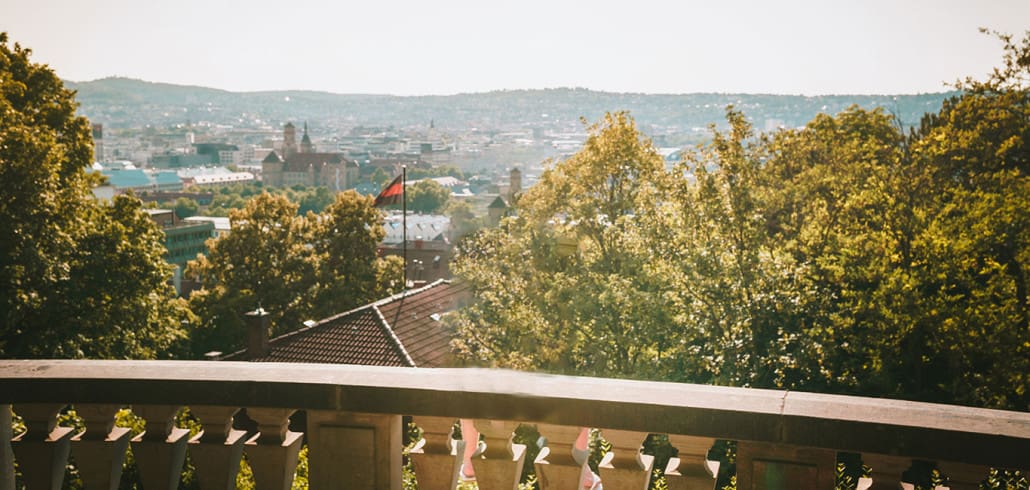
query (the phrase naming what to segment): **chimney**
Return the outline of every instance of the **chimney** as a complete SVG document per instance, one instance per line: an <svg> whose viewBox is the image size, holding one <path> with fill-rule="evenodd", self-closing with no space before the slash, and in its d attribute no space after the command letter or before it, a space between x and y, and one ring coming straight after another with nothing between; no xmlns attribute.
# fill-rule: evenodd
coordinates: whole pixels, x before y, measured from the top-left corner
<svg viewBox="0 0 1030 490"><path fill-rule="evenodd" d="M245 313L248 330L248 334L246 356L249 361L267 355L269 352L268 328L269 324L268 312L259 307L259 308L253 311Z"/></svg>

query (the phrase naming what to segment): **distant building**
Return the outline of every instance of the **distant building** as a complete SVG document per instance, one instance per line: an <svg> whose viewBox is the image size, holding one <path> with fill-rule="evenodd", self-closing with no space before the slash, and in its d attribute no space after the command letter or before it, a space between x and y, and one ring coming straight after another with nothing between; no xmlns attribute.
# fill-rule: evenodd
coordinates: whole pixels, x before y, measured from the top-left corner
<svg viewBox="0 0 1030 490"><path fill-rule="evenodd" d="M381 256L393 255L399 257L404 254L404 239L407 238L407 261L406 268L408 281L433 281L439 279L448 279L452 277L449 265L454 253L452 230L449 217L441 215L428 215L408 214L407 219L407 232L403 227L403 219L399 213L387 217L384 223L385 236L379 247L378 251Z"/></svg>
<svg viewBox="0 0 1030 490"><path fill-rule="evenodd" d="M197 254L207 254L206 240L214 236L215 224L209 221L188 221L180 220L172 210L162 209L147 209L150 218L160 225L165 235L164 245L166 249L165 259L169 264L176 265L181 269L185 268L187 262L196 258Z"/></svg>
<svg viewBox="0 0 1030 490"><path fill-rule="evenodd" d="M104 153L103 124L95 123L91 126L94 145L94 161L97 162L104 161L105 157Z"/></svg>
<svg viewBox="0 0 1030 490"><path fill-rule="evenodd" d="M231 230L231 223L230 218L225 217L195 216L191 216L183 219L184 222L195 223L210 222L214 225L213 237L218 238L222 238L228 235Z"/></svg>
<svg viewBox="0 0 1030 490"><path fill-rule="evenodd" d="M305 124L304 134L300 146L296 142L296 130L292 123L287 123L284 129L284 138L281 155L274 151L268 153L262 162L262 178L265 185L271 187L291 187L297 185L328 188L337 192L356 186L359 178L359 168L357 163L347 158L341 153L321 153L315 152Z"/></svg>

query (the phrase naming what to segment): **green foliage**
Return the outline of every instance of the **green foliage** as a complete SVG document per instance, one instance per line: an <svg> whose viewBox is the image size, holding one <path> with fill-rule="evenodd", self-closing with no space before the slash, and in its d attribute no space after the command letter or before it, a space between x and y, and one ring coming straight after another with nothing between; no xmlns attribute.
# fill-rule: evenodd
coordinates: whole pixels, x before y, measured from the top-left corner
<svg viewBox="0 0 1030 490"><path fill-rule="evenodd" d="M451 191L435 181L431 180L422 180L413 184L407 185L405 190L407 194L407 208L412 211L428 214L435 213L444 208L448 202L450 198Z"/></svg>
<svg viewBox="0 0 1030 490"><path fill-rule="evenodd" d="M1025 490L1030 489L1030 481L1022 472L1013 470L1000 470L992 468L984 482L979 486L983 490Z"/></svg>
<svg viewBox="0 0 1030 490"><path fill-rule="evenodd" d="M551 165L498 228L481 231L462 243L454 269L471 284L479 300L452 320L459 337L453 344L468 362L558 372L883 396L1021 410L1030 407L1030 271L1030 86L1030 35L1021 44L1004 35L1006 65L985 82L965 81L959 94L907 136L885 112L852 107L834 116L819 115L803 128L756 137L744 115L729 107L727 125L669 173L626 114L610 114L593 127L581 152Z"/></svg>
<svg viewBox="0 0 1030 490"><path fill-rule="evenodd" d="M180 322L190 317L184 303L175 299L173 290L166 284L172 273L164 261L161 230L143 212L138 198L121 195L108 206L94 200L90 189L95 179L84 171L92 162L92 144L88 120L76 116L73 95L47 66L29 62L30 51L16 44L10 48L5 34L0 35L0 178L5 183L0 193L0 228L6 231L0 246L0 357L103 358L150 358L173 355L184 334Z"/></svg>
<svg viewBox="0 0 1030 490"><path fill-rule="evenodd" d="M665 176L661 157L637 131L631 118L621 113L607 116L604 121L588 128L591 134L581 153L546 170L538 184L527 191L519 202L518 216L504 220L499 228L486 229L462 242L456 269L480 293L478 302L463 310L453 323L459 335L454 345L467 360L521 369L543 369L571 373L607 376L643 376L666 354L668 342L675 342L670 321L662 312L670 310L668 292L661 289L660 265L645 237L656 234L655 212Z"/></svg>
<svg viewBox="0 0 1030 490"><path fill-rule="evenodd" d="M304 320L321 318L350 309L395 292L400 286L401 266L397 258L377 258L376 245L383 236L379 212L372 205L372 198L347 191L337 194L323 215L298 216L298 206L282 194L261 193L247 202L246 208L230 212L233 230L228 236L209 242L209 254L190 263L187 269L187 276L200 278L204 288L190 296L190 303L199 318L191 335L193 356L199 356L209 350L231 351L242 346L245 336L244 313L261 307L270 312L273 336L301 327Z"/></svg>
<svg viewBox="0 0 1030 490"><path fill-rule="evenodd" d="M194 216L197 214L200 205L193 199L185 197L179 197L174 203L172 208L178 218L182 219L187 217Z"/></svg>

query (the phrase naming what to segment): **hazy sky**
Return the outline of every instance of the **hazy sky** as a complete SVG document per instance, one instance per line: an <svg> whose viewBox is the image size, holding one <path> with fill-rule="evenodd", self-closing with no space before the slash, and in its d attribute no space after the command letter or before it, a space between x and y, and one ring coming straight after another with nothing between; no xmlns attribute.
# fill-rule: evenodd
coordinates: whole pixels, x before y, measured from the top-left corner
<svg viewBox="0 0 1030 490"><path fill-rule="evenodd" d="M946 89L943 84L970 75L980 78L1001 61L1000 42L976 31L982 26L1022 36L1030 27L1030 0L793 0L785 1L665 0L534 0L504 1L476 0L174 0L0 0L0 29L33 50L35 61L48 63L62 78L81 81L116 75L154 81L209 86L231 90L306 89L343 93L440 94L526 88L579 87L609 91L663 93L728 92L792 94L936 92Z"/></svg>

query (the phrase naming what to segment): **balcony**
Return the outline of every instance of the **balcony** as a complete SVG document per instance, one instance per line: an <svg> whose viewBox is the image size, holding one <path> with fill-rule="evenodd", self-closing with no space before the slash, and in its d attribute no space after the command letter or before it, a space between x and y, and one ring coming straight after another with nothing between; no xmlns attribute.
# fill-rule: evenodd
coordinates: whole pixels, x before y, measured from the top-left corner
<svg viewBox="0 0 1030 490"><path fill-rule="evenodd" d="M425 434L410 456L421 489L446 489L455 487L461 442L449 436L455 418L473 420L485 439L485 450L474 462L480 489L515 489L523 465L534 465L540 488L576 488L583 466L570 451L580 426L599 428L613 448L598 469L606 490L645 489L655 462L639 450L648 433L666 434L678 453L665 468L670 489L713 488L717 463L707 460L708 450L717 439L737 441L736 472L737 488L833 488L838 452L857 453L872 472L858 487L880 489L912 488L902 475L917 460L934 466L950 479L950 489L976 488L991 468L1030 469L1030 414L881 399L767 390L548 375L476 369L385 368L368 366L182 361L7 361L0 361L0 469L0 490L13 489L15 459L28 489L60 488L69 454L75 459L87 489L116 488L129 445L145 489L176 488L187 451L191 456L201 488L233 488L242 453L246 454L258 489L290 489L302 440L309 446L309 486L314 489L400 489L402 484L402 415L412 416ZM517 424L533 424L548 443L535 461L526 461L526 447L511 441ZM146 431L135 437L114 423L114 413L126 404L147 421ZM188 405L205 429L194 436L174 425L174 413ZM56 425L56 414L69 403L85 421L84 433ZM11 408L24 419L28 430L16 437L11 432ZM238 431L232 421L244 407L252 428Z"/></svg>

